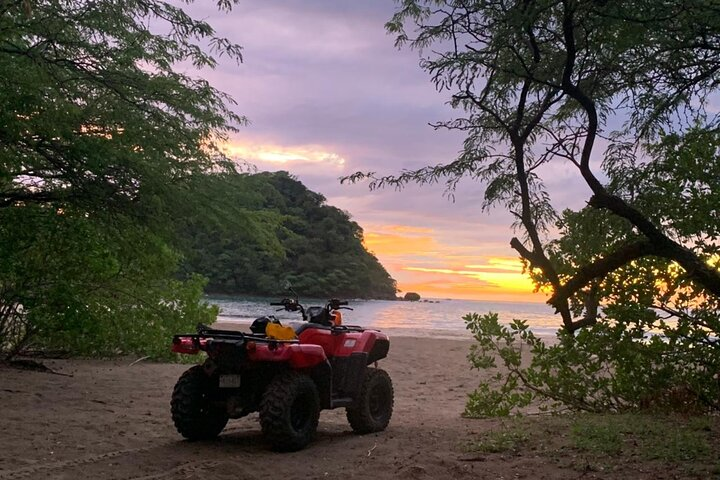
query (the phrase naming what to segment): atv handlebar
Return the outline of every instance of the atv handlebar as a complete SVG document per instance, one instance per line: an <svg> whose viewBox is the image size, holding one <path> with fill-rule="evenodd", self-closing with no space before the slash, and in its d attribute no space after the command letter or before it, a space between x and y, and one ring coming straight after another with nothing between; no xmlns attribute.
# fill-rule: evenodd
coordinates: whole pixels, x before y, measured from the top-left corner
<svg viewBox="0 0 720 480"><path fill-rule="evenodd" d="M330 299L327 304L327 308L336 310L340 309L342 305L343 306L348 305L348 301L344 301L337 299Z"/></svg>
<svg viewBox="0 0 720 480"><path fill-rule="evenodd" d="M278 311L284 310L294 312L300 311L304 320L308 320L305 308L302 304L300 304L297 298L285 298L278 302L271 302L269 305L283 307L277 310ZM330 299L324 308L329 314L331 310L341 310L339 309L354 310L346 305L350 303L347 301L336 299Z"/></svg>
<svg viewBox="0 0 720 480"><path fill-rule="evenodd" d="M270 305L273 306L279 306L283 308L276 310L279 311L284 310L293 312L300 311L303 313L304 318L304 307L298 303L297 299L284 298L279 302L271 302Z"/></svg>

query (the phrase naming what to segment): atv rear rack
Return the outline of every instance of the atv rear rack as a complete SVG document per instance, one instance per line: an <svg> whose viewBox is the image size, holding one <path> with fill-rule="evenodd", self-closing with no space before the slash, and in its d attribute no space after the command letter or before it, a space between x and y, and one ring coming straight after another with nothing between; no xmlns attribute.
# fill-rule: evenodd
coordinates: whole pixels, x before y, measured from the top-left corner
<svg viewBox="0 0 720 480"><path fill-rule="evenodd" d="M228 343L242 344L250 341L258 343L265 343L271 346L281 344L295 344L300 343L298 339L281 340L267 337L263 334L244 332L233 330L213 329L203 324L198 324L196 334L179 334L173 336L172 346L172 350L177 353L193 354L197 353L201 350L205 350L208 340L221 341ZM318 325L317 328L327 329L331 330L334 334L341 334L347 332L360 332L367 329L359 326L347 325L327 327Z"/></svg>
<svg viewBox="0 0 720 480"><path fill-rule="evenodd" d="M197 327L197 333L195 336L202 338L213 338L235 340L250 340L263 343L298 343L298 339L286 340L280 340L267 337L263 334L250 333L231 330L213 329L200 323ZM182 336L193 336L191 335L179 335Z"/></svg>
<svg viewBox="0 0 720 480"><path fill-rule="evenodd" d="M193 334L179 334L173 336L172 349L175 353L196 354L201 350L205 350L209 340L225 343L244 344L248 342L265 343L271 346L281 344L295 344L300 342L296 339L288 340L281 340L269 338L261 334L249 333L231 330L212 329L200 323L197 328L197 333Z"/></svg>

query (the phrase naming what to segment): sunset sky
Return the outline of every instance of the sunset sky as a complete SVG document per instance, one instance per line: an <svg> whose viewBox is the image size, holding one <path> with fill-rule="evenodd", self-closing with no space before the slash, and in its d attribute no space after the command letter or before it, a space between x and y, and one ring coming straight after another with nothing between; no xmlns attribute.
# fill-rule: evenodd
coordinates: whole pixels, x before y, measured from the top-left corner
<svg viewBox="0 0 720 480"><path fill-rule="evenodd" d="M330 204L345 210L364 228L367 249L374 252L395 279L403 292L415 291L426 297L544 301L544 295L532 293L532 285L521 273L521 264L508 243L513 234L509 215L501 210L480 211L483 186L469 181L460 184L452 201L443 196L443 187L410 187L400 192L391 190L369 192L367 185L340 185L338 178L358 171L375 171L382 175L452 161L462 146L462 136L451 132L433 130L427 123L453 117L446 92L437 93L428 76L418 67L419 52L394 48L394 38L386 34L383 26L395 9L392 0L337 1L329 0L291 1L267 0L260 2L243 1L228 14L216 12L207 1L190 7L191 14L208 20L219 33L244 46L243 65L220 61L218 68L201 74L236 100L235 112L247 116L251 123L232 138L227 151L255 165L260 170L287 170L316 192L322 193ZM588 195L567 188L570 168L559 168L547 176L561 206L574 206Z"/></svg>

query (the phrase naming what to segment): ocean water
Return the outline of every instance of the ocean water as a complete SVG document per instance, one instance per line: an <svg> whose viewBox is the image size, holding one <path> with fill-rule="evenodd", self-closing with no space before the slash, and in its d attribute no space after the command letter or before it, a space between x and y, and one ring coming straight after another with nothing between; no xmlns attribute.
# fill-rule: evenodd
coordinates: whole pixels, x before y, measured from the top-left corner
<svg viewBox="0 0 720 480"><path fill-rule="evenodd" d="M352 311L343 310L343 323L379 329L391 335L423 337L470 338L470 334L466 329L462 317L471 312L482 314L493 312L497 313L501 322L506 324L515 319L526 320L535 334L545 337L553 337L561 324L560 316L553 314L552 308L543 303L517 302L495 302L449 299L434 299L430 301L409 302L401 301L365 300L348 301ZM274 298L249 297L211 296L206 298L209 303L218 305L220 309L219 321L249 324L255 318L265 315L274 315L281 321L300 320L300 314L277 309L268 303L280 301ZM305 306L324 305L324 300L300 298L300 302Z"/></svg>

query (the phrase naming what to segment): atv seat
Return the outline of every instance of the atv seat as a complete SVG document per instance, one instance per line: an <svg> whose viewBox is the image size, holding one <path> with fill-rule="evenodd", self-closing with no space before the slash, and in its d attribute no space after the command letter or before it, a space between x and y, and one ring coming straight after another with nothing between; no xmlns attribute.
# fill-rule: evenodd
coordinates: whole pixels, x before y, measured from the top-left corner
<svg viewBox="0 0 720 480"><path fill-rule="evenodd" d="M287 324L292 327L295 331L296 335L300 335L304 331L311 328L317 329L328 330L332 330L332 326L327 326L316 323L310 322L298 322L294 321Z"/></svg>

